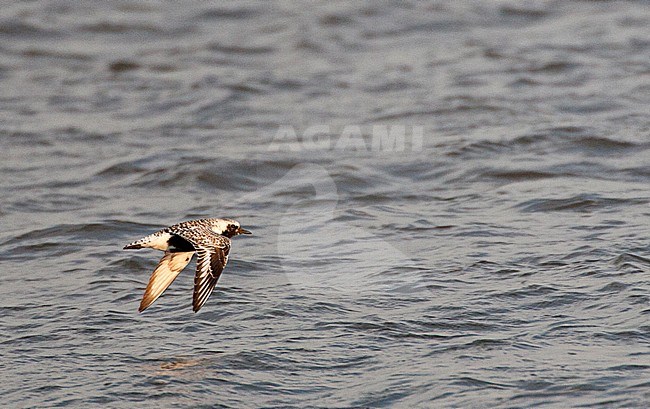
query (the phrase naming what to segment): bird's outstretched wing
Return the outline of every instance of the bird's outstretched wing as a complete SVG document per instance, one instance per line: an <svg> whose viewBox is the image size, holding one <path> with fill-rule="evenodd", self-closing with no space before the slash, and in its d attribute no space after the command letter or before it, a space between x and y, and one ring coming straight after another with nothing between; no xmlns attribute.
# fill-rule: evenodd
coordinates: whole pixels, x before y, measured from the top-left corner
<svg viewBox="0 0 650 409"><path fill-rule="evenodd" d="M181 271L185 268L192 258L194 251L189 252L166 252L158 264L151 276L138 309L140 313L150 306L156 299L160 297L163 293L175 279Z"/></svg>
<svg viewBox="0 0 650 409"><path fill-rule="evenodd" d="M197 267L194 281L193 302L193 311L196 312L203 306L213 291L220 276L227 263L231 244L230 239L214 232L207 227L203 228L194 226L194 228L187 230L178 230L171 232L190 242L196 251L197 257Z"/></svg>
<svg viewBox="0 0 650 409"><path fill-rule="evenodd" d="M198 312L210 296L214 289L220 276L228 261L228 255L230 248L230 244L225 241L221 247L201 247L197 248L197 268L194 281L193 304L193 311Z"/></svg>

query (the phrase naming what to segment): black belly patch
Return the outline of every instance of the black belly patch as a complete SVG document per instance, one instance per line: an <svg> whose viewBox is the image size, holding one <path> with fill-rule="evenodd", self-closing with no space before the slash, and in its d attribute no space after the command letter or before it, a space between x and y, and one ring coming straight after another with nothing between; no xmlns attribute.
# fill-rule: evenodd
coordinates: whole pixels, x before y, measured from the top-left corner
<svg viewBox="0 0 650 409"><path fill-rule="evenodd" d="M181 237L177 235L172 235L168 241L169 247L168 251L175 252L182 252L195 251L194 246L188 241Z"/></svg>

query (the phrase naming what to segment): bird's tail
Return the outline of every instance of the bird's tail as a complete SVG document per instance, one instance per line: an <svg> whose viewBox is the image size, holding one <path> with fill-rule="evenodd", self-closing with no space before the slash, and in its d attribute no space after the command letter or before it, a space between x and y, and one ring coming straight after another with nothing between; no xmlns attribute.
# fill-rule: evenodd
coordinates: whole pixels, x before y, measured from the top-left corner
<svg viewBox="0 0 650 409"><path fill-rule="evenodd" d="M136 241L137 242L134 242L130 243L123 247L124 250L129 249L140 249L144 247Z"/></svg>
<svg viewBox="0 0 650 409"><path fill-rule="evenodd" d="M132 242L126 245L123 249L131 249L152 248L162 250L167 250L168 246L168 240L171 236L167 233L160 231L144 237L138 240Z"/></svg>

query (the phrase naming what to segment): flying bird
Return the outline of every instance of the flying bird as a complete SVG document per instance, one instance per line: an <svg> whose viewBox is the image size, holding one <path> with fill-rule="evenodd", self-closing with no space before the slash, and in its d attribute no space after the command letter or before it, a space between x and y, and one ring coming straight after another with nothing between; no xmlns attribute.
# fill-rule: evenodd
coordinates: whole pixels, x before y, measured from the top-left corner
<svg viewBox="0 0 650 409"><path fill-rule="evenodd" d="M193 302L193 311L198 312L210 296L221 274L227 263L231 244L231 238L240 234L253 234L242 228L239 222L229 219L209 218L183 222L165 228L126 245L123 249L132 249L151 248L164 251L164 254L150 278L138 310L142 312L158 299L190 261L196 252L198 258L194 281Z"/></svg>

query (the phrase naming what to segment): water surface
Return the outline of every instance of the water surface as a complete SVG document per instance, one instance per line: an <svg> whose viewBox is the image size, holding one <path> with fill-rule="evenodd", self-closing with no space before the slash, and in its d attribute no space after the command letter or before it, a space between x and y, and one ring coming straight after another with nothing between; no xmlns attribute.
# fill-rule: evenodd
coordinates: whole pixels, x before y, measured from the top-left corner
<svg viewBox="0 0 650 409"><path fill-rule="evenodd" d="M650 400L650 355L649 136L650 10L645 2L623 1L451 2L268 2L178 3L35 1L5 4L0 12L0 191L3 197L0 209L0 393L3 405L14 407L296 407L647 407ZM255 235L235 238L229 264L212 297L198 315L191 312L192 265L148 311L137 314L139 299L160 254L154 251L122 252L123 244L180 220L218 216L235 217ZM405 148L373 147L373 126L405 128ZM314 145L304 145L304 133L316 126L327 126ZM295 129L297 140L277 137L281 127ZM422 134L422 148L411 144L418 131Z"/></svg>

